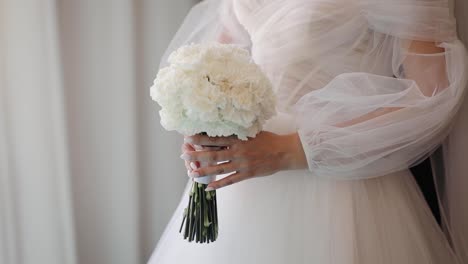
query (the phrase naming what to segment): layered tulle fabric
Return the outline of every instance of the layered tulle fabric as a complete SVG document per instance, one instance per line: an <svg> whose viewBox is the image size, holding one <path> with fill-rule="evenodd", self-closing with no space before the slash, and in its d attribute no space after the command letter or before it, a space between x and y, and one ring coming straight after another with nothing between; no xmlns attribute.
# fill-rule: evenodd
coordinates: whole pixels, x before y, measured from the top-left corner
<svg viewBox="0 0 468 264"><path fill-rule="evenodd" d="M156 264L188 263L205 264L287 264L414 264L418 263L445 264L458 263L442 233L432 217L431 213L410 173L405 171L388 176L356 181L342 181L330 180L311 176L307 171L286 171L270 176L245 181L217 191L218 199L220 233L217 241L209 244L189 243L178 234L182 213L189 199L185 192L180 203L161 238L149 263ZM185 190L189 191L190 181Z"/></svg>
<svg viewBox="0 0 468 264"><path fill-rule="evenodd" d="M362 72L341 73L322 88L304 95L294 106L298 117L299 132L305 147L310 169L316 175L331 177L351 178L375 177L407 168L419 161L438 146L447 134L450 122L458 109L464 94L466 72L465 67L465 55L463 47L457 42L440 44L447 50L438 54L404 54L401 62L397 62L392 73L396 78ZM398 45L392 52L400 51Z"/></svg>
<svg viewBox="0 0 468 264"><path fill-rule="evenodd" d="M153 263L170 263L172 249L184 252L206 252L220 257L232 255L227 247L237 247L232 243L245 243L241 234L230 233L237 228L242 233L249 234L259 228L275 228L271 237L266 230L259 231L258 241L279 250L271 252L273 258L292 257L297 254L298 259L289 263L459 263L467 249L451 240L452 248L430 215L416 185L410 180L408 168L430 155L441 143L450 131L452 122L464 98L467 73L467 57L464 45L457 39L455 21L445 0L226 0L222 1L204 1L193 9L169 47L167 54L181 45L191 42L214 41L236 43L250 50L253 58L261 67L271 80L279 100L278 111L290 121L271 121L271 131L280 132L285 125L289 131L298 131L308 163L308 170L299 172L281 172L263 181L266 186L258 184L251 190L247 182L220 193L220 197L227 196L225 204L220 203L221 210L232 210L240 214L247 214L250 220L237 222L221 217L220 232L229 232L209 249L187 245L177 240L173 221L177 222L177 210L153 257ZM254 200L269 197L272 206L288 213L274 219L256 215L270 212L266 201L255 205L256 210L234 207L243 205L239 197L248 197ZM259 257L260 262L245 263L287 263ZM291 247L281 241L272 242L277 236L279 240L289 239L296 247ZM432 43L436 45L426 49L417 48ZM247 256L255 260L255 252L249 252ZM258 246L259 255L267 251ZM251 242L246 242L241 248L245 249ZM245 258L233 257L240 261Z"/></svg>

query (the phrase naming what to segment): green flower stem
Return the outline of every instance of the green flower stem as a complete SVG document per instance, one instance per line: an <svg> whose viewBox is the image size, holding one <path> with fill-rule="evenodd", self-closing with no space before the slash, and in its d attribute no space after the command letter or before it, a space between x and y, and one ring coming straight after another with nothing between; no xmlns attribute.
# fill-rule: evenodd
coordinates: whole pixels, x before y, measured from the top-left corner
<svg viewBox="0 0 468 264"><path fill-rule="evenodd" d="M189 195L191 196L191 201L189 204L189 213L188 215L189 219L188 223L189 227L189 231L188 236L190 242L191 238L192 240L194 216L193 218L195 200L194 193L195 187L193 184Z"/></svg>
<svg viewBox="0 0 468 264"><path fill-rule="evenodd" d="M211 219L211 223L210 223L208 231L208 235L209 239L213 240L214 242L214 217L213 204L214 203L210 202L208 208L208 219ZM212 201L211 194L211 192L207 192L208 196L209 196L211 201Z"/></svg>
<svg viewBox="0 0 468 264"><path fill-rule="evenodd" d="M185 221L187 217L187 211L188 210L184 209L184 214L183 218L179 231L179 233L182 232L182 229Z"/></svg>
<svg viewBox="0 0 468 264"><path fill-rule="evenodd" d="M208 186L197 182L193 182L189 194L189 202L187 208L184 209L184 214L179 232L184 231L183 237L190 242L194 241L197 243L207 243L214 242L217 238L218 230L217 223L216 192L215 190L207 192L204 189Z"/></svg>
<svg viewBox="0 0 468 264"><path fill-rule="evenodd" d="M202 184L198 183L198 189L200 200L200 204L198 214L198 218L199 236L200 234L198 242L200 242L203 240L202 237L203 224L202 219L203 221L203 213L204 204L203 193L204 191L200 188Z"/></svg>
<svg viewBox="0 0 468 264"><path fill-rule="evenodd" d="M203 240L203 210L204 206L203 197L203 192L205 192L201 189L200 182L199 185L199 189L201 201L198 213L199 213L199 219L198 217L199 222L200 238L199 242L202 242Z"/></svg>

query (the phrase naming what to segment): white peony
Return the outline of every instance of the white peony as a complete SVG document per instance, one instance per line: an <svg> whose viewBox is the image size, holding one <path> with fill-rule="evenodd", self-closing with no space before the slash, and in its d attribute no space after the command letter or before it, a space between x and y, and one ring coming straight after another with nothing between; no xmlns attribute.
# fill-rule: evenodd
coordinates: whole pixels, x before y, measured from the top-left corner
<svg viewBox="0 0 468 264"><path fill-rule="evenodd" d="M170 65L160 70L150 90L152 99L162 107L160 111L161 125L167 130L175 130L185 135L193 135L198 133L205 132L210 136L225 136L236 135L240 139L245 140L249 137L253 137L262 130L263 124L276 113L276 98L269 80L261 70L252 60L248 51L232 44L208 43L210 44L193 44L181 47L170 55L168 61Z"/></svg>

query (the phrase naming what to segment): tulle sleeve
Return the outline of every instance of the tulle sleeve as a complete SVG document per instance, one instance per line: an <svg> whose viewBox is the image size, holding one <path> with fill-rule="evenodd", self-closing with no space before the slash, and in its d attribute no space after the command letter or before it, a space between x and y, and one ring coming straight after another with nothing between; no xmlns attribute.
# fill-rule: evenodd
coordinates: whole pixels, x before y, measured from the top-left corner
<svg viewBox="0 0 468 264"><path fill-rule="evenodd" d="M309 92L300 97L290 109L295 117L299 136L308 161L308 168L314 175L328 177L350 179L374 177L384 175L410 167L423 159L441 143L450 129L451 122L461 103L465 92L467 69L465 48L456 36L454 19L450 14L446 1L430 0L375 0L360 2L358 13L364 19L366 26L363 34L367 35L361 63L366 70L388 64L391 74L383 74L377 70L344 72L337 75L323 87ZM417 53L412 50L415 41L433 42L440 48L440 52Z"/></svg>

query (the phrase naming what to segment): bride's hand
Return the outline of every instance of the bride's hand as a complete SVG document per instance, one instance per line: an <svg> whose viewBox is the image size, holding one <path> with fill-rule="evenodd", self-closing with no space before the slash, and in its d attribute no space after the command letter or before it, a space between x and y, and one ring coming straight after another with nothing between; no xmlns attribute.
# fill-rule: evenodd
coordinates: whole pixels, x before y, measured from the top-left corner
<svg viewBox="0 0 468 264"><path fill-rule="evenodd" d="M204 135L184 136L183 154L181 156L186 162L190 177L200 177L210 175L215 175L236 172L224 178L209 184L207 190L221 188L243 180L255 177L270 175L282 170L303 169L307 169L307 163L301 143L297 133L285 135L280 135L267 131L263 131L257 134L255 138L251 138L247 141L243 141L234 136L226 137L211 137ZM212 150L204 149L200 151L195 151L193 145L212 146L220 146L225 148L219 150ZM199 167L199 162L210 162L212 163L226 161L226 162L203 167Z"/></svg>

